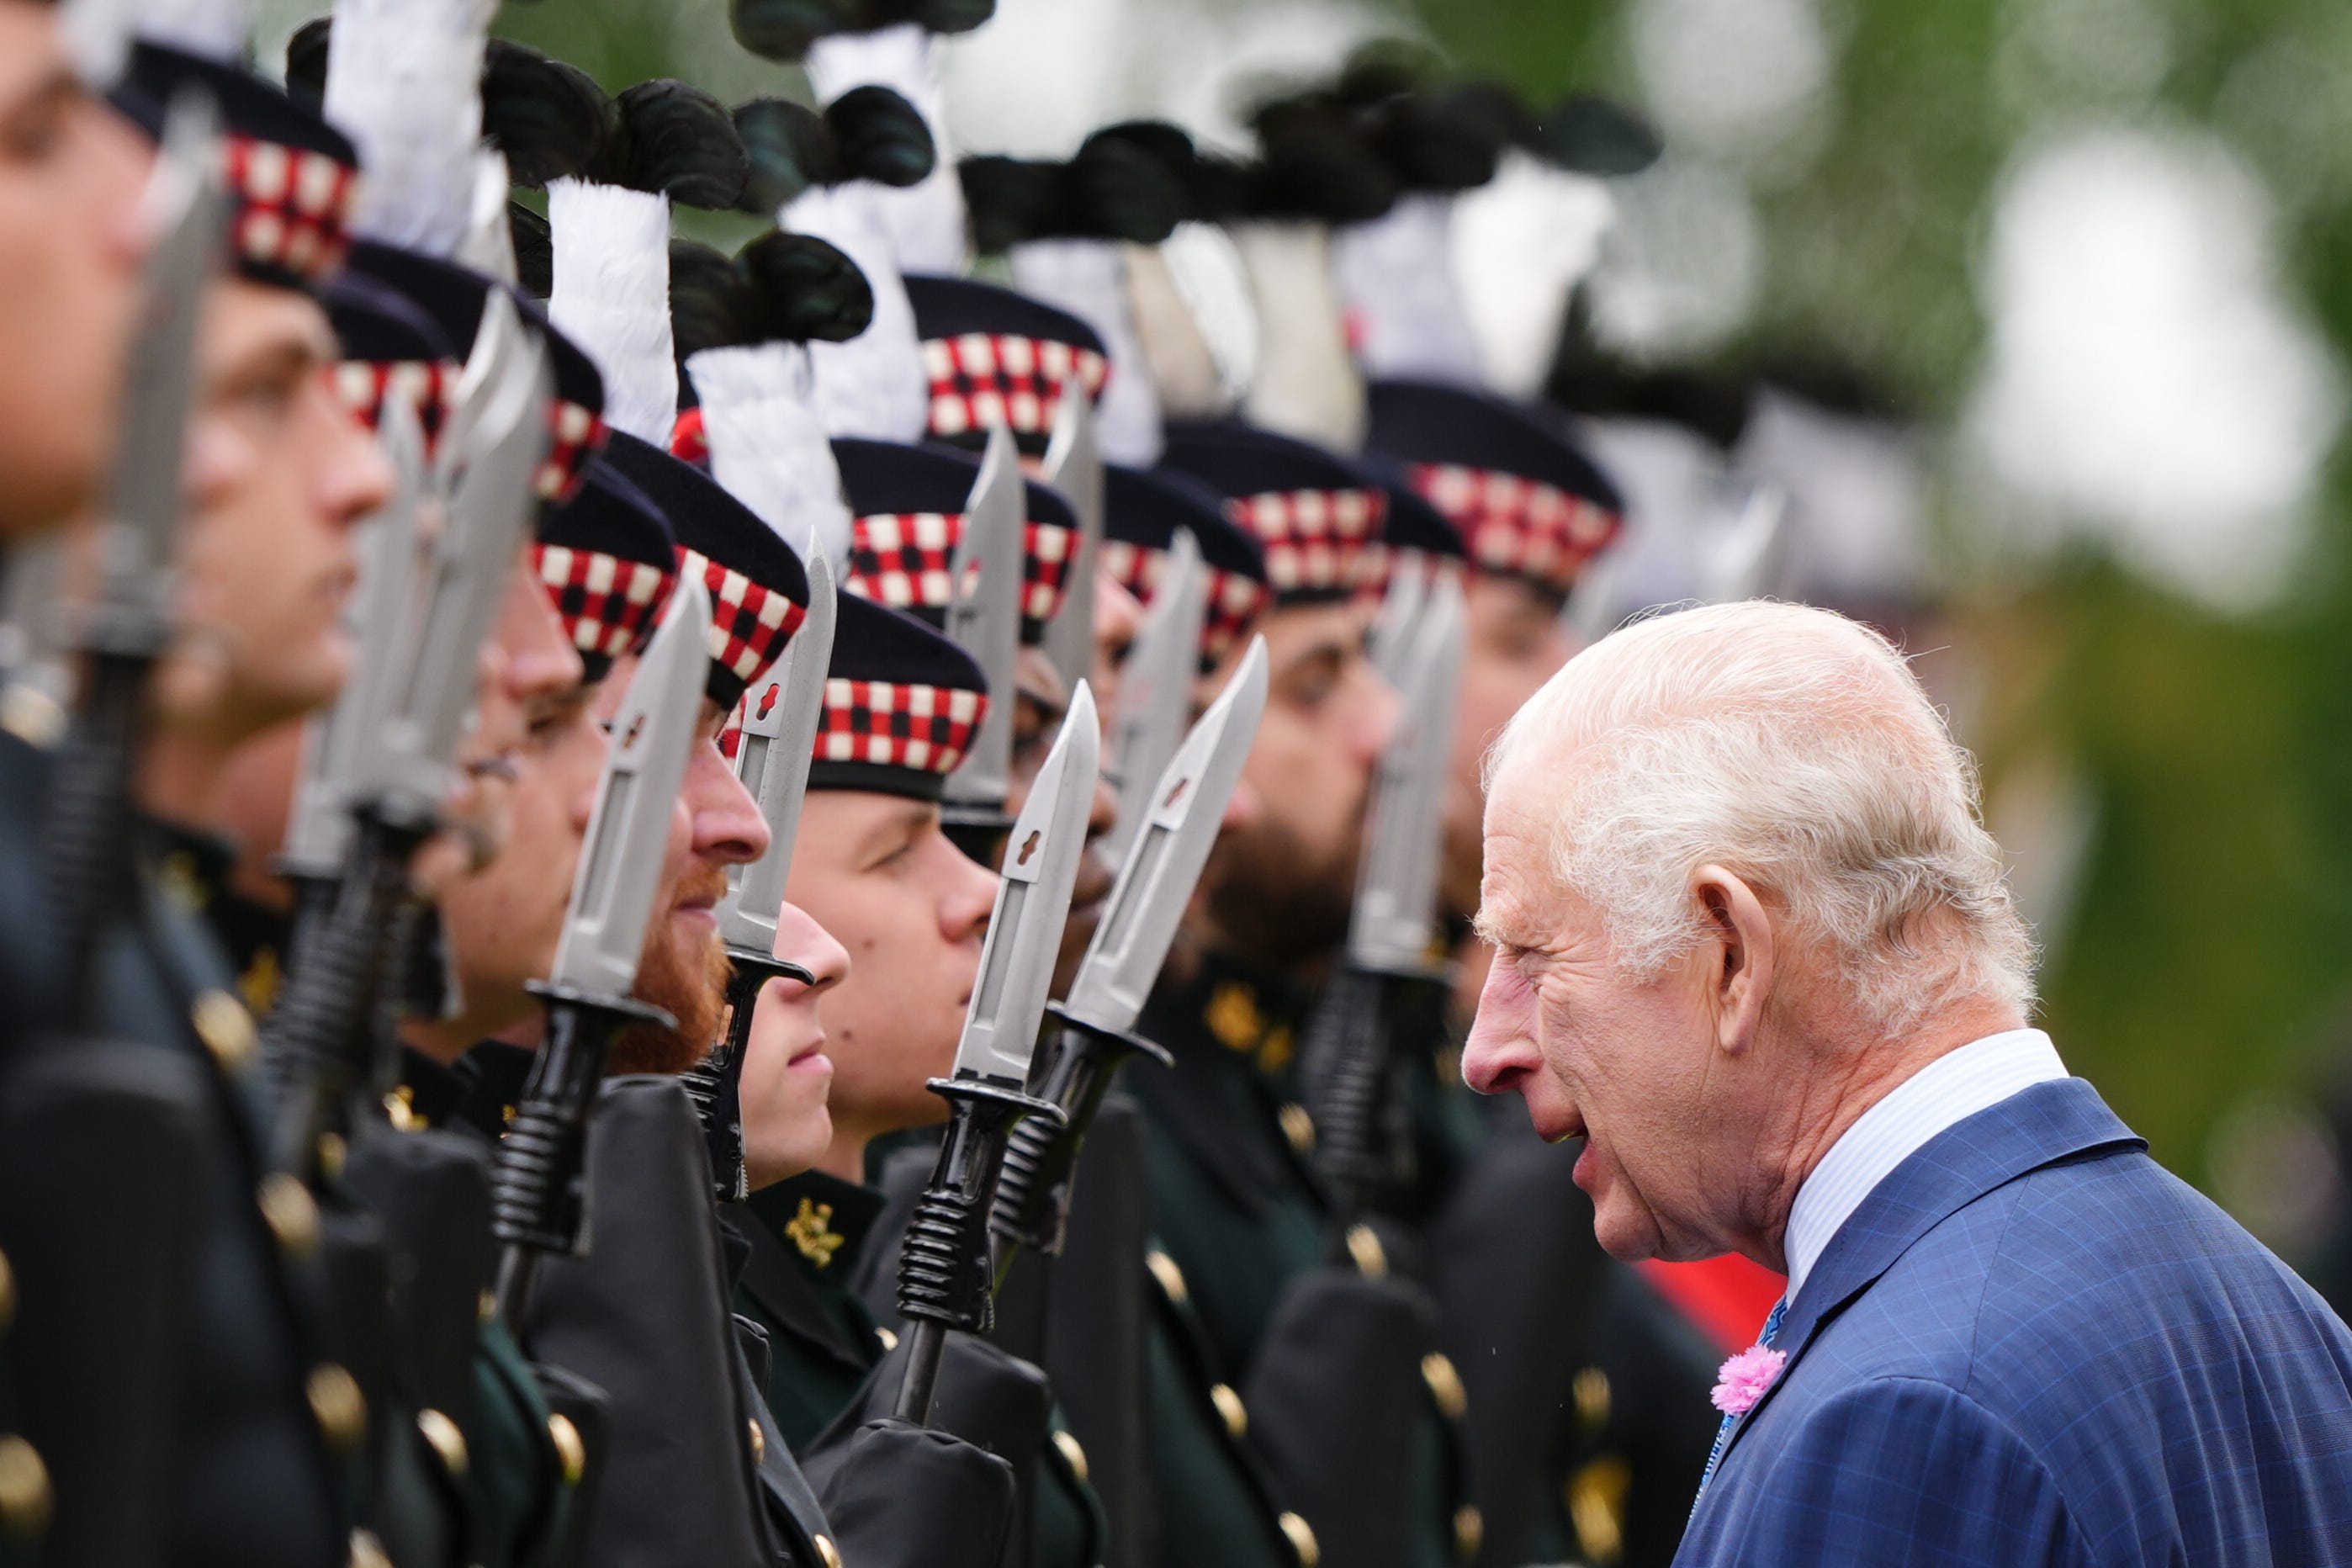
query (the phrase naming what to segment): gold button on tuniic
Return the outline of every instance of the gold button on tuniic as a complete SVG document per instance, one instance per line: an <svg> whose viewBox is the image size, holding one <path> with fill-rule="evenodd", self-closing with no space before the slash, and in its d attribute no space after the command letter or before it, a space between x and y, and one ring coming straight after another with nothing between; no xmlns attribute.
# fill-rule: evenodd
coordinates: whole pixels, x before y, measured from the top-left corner
<svg viewBox="0 0 2352 1568"><path fill-rule="evenodd" d="M20 1541L37 1537L47 1529L53 1511L54 1499L45 1462L30 1442L16 1435L0 1435L0 1530Z"/></svg>
<svg viewBox="0 0 2352 1568"><path fill-rule="evenodd" d="M1219 1382L1210 1388L1211 1399L1232 1437L1238 1440L1245 1435L1247 1428L1247 1413L1241 1397L1231 1386Z"/></svg>
<svg viewBox="0 0 2352 1568"><path fill-rule="evenodd" d="M558 1413L550 1415L547 1425L550 1437L558 1456L566 1486L577 1486L584 1475L587 1458L584 1441L575 1424L565 1415Z"/></svg>
<svg viewBox="0 0 2352 1568"><path fill-rule="evenodd" d="M439 1410L428 1407L419 1410L415 1419L418 1428L451 1477L462 1477L468 1468L469 1456L464 1435L454 1419Z"/></svg>
<svg viewBox="0 0 2352 1568"><path fill-rule="evenodd" d="M346 1369L333 1363L322 1363L313 1369L306 1380L306 1393L313 1413L330 1447L341 1453L356 1449L366 1432L366 1400L356 1381Z"/></svg>
<svg viewBox="0 0 2352 1568"><path fill-rule="evenodd" d="M1279 1515L1277 1522L1287 1539L1301 1568L1318 1568L1320 1558L1319 1545L1310 1526L1298 1513L1286 1510Z"/></svg>
<svg viewBox="0 0 2352 1568"><path fill-rule="evenodd" d="M1052 1434L1053 1440L1079 1483L1087 1483L1089 1475L1087 1458L1082 1445L1072 1433L1055 1429Z"/></svg>

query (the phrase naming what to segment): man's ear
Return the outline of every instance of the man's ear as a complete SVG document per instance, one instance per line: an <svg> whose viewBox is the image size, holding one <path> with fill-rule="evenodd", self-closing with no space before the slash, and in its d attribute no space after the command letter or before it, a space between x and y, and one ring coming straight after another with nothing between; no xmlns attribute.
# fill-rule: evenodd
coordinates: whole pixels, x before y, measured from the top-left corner
<svg viewBox="0 0 2352 1568"><path fill-rule="evenodd" d="M1716 1016L1718 1047L1735 1056L1748 1049L1759 1030L1771 984L1776 955L1775 934L1765 908L1749 883L1719 865L1708 864L1694 872L1691 888L1706 924L1717 969L1707 980Z"/></svg>

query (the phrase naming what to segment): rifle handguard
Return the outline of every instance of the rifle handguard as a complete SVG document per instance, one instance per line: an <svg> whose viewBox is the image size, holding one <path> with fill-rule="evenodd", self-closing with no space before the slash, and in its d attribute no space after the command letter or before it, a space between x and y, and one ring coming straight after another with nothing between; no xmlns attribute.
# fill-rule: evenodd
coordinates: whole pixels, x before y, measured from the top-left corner
<svg viewBox="0 0 2352 1568"><path fill-rule="evenodd" d="M63 967L66 996L82 1032L93 1032L102 1011L96 981L98 933L108 917L136 903L131 771L142 719L148 674L164 642L160 626L152 638L84 637L89 655L83 689L67 734L54 757L40 826L42 852Z"/></svg>
<svg viewBox="0 0 2352 1568"><path fill-rule="evenodd" d="M922 1426L929 1420L945 1331L950 1329L985 1333L992 1324L992 1277L986 1229L1009 1132L1017 1121L1032 1117L1059 1124L1066 1119L1060 1107L1024 1092L977 1079L933 1079L927 1086L953 1105L951 1123L929 1181L902 1242L897 1305L911 1327L907 1371L898 1407L898 1416Z"/></svg>
<svg viewBox="0 0 2352 1568"><path fill-rule="evenodd" d="M496 1290L496 1310L519 1333L536 1258L544 1254L574 1255L582 1250L588 1228L584 1174L588 1116L602 1081L614 1037L630 1025L675 1026L671 1015L646 1003L535 981L528 987L546 1009L547 1028L519 1104L491 1168L492 1234L502 1248Z"/></svg>
<svg viewBox="0 0 2352 1568"><path fill-rule="evenodd" d="M747 1201L750 1192L740 1098L740 1082L758 998L770 980L789 979L814 986L816 975L801 964L730 944L727 951L732 967L726 992L730 1020L726 1038L703 1060L679 1075L703 1127L712 1173L714 1200L724 1205Z"/></svg>
<svg viewBox="0 0 2352 1568"><path fill-rule="evenodd" d="M1318 1169L1340 1192L1358 1198L1389 1169L1377 1149L1381 1107L1390 1081L1390 1048L1383 1005L1387 977L1349 965L1335 973L1309 1026L1310 1043L1301 1060L1311 1078Z"/></svg>
<svg viewBox="0 0 2352 1568"><path fill-rule="evenodd" d="M382 992L385 943L395 912L413 897L406 871L410 858L429 834L430 821L396 820L371 811L360 813L349 860L322 900L309 904L294 935L285 990L263 1026L261 1038L275 1103L271 1153L274 1168L310 1180L315 1173L317 1142L348 1094L369 1080L377 1041L376 1013Z"/></svg>
<svg viewBox="0 0 2352 1568"><path fill-rule="evenodd" d="M1130 1057L1140 1056L1172 1069L1174 1058L1165 1047L1131 1033L1108 1030L1076 1018L1055 1003L1047 1011L1063 1026L1037 1096L1061 1108L1066 1120L1059 1125L1040 1118L1025 1118L1010 1131L988 1229L1001 1246L998 1265L1000 1274L1016 1250L1025 1247L1049 1257L1059 1256L1065 1241L1075 1165L1087 1132L1118 1070Z"/></svg>

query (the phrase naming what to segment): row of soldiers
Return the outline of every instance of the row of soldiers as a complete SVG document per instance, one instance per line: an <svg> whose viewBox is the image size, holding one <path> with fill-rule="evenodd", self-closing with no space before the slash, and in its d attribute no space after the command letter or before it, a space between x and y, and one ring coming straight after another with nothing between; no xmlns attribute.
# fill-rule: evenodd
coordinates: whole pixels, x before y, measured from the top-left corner
<svg viewBox="0 0 2352 1568"><path fill-rule="evenodd" d="M735 6L741 44L804 67L817 100L734 106L667 79L611 95L571 66L488 37L480 0L341 0L263 78L234 5L107 5L0 0L0 524L5 542L0 910L0 1563L89 1563L1388 1565L1665 1561L1716 1426L1705 1387L1778 1287L1740 1268L1626 1270L1601 1258L1559 1152L1502 1137L1460 1084L1453 1045L1478 978L1478 750L1572 649L1562 610L1624 528L1625 501L1558 413L1486 390L1450 277L1447 205L1513 158L1609 176L1655 156L1637 123L1586 100L1543 112L1378 58L1262 110L1252 158L1213 157L1162 124L1110 127L1064 163L940 157L937 34L985 20L971 5ZM764 230L732 255L674 237L677 205L754 215Z"/></svg>

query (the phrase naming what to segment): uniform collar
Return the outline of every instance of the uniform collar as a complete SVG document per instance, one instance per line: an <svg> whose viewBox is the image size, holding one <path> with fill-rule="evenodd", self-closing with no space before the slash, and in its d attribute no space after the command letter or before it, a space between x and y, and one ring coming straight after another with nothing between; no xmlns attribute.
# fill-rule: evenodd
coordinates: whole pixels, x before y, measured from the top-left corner
<svg viewBox="0 0 2352 1568"><path fill-rule="evenodd" d="M764 1188L750 1196L748 1205L766 1228L785 1243L787 1254L809 1278L826 1284L849 1279L887 1199L878 1189L841 1180L821 1172L810 1171Z"/></svg>

